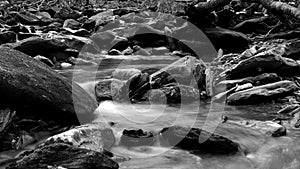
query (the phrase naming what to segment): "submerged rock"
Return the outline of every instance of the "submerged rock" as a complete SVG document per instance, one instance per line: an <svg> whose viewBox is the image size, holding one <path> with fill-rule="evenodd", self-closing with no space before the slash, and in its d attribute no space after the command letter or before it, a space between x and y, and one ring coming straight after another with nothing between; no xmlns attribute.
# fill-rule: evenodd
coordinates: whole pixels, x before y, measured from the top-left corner
<svg viewBox="0 0 300 169"><path fill-rule="evenodd" d="M125 129L122 134L120 141L120 145L123 145L128 147L139 146L152 146L156 140L152 132L147 132L140 129L138 130L127 130Z"/></svg>
<svg viewBox="0 0 300 169"><path fill-rule="evenodd" d="M253 88L237 92L230 95L227 99L227 103L232 105L247 104L255 104L277 99L293 92L298 89L297 85L294 82L285 80L286 81L282 81L264 85L260 86L254 87Z"/></svg>
<svg viewBox="0 0 300 169"><path fill-rule="evenodd" d="M81 124L78 122L90 122L93 118L93 113L97 106L96 102L80 87L76 84L71 82L54 71L42 63L18 51L4 47L0 47L0 79L1 107L10 108L16 111L20 115L25 116L29 115L39 119L41 118L47 121L51 120L57 120L58 123L64 125L69 125L71 124L76 125Z"/></svg>
<svg viewBox="0 0 300 169"><path fill-rule="evenodd" d="M160 132L161 136L161 142L163 142L169 146L172 146L186 150L193 151L191 152L196 153L203 154L201 153L220 154L233 154L238 152L239 150L239 145L236 143L230 140L229 139L219 135L209 133L209 132L196 128L192 128L176 126L173 126L165 128ZM201 142L200 138L207 138L207 140Z"/></svg>
<svg viewBox="0 0 300 169"><path fill-rule="evenodd" d="M32 153L13 164L7 167L7 169L26 169L30 168L41 169L47 169L53 167L57 167L71 169L69 168L76 169L94 169L98 168L105 169L115 169L119 168L118 164L109 158L109 157L102 153L72 146L68 144L60 143L57 143L44 146L37 149Z"/></svg>
<svg viewBox="0 0 300 169"><path fill-rule="evenodd" d="M119 91L125 84L126 83L122 81L117 79L105 79L107 80L103 80L99 81L95 87L95 95L98 102L101 102L107 100L113 100L118 99L119 95Z"/></svg>

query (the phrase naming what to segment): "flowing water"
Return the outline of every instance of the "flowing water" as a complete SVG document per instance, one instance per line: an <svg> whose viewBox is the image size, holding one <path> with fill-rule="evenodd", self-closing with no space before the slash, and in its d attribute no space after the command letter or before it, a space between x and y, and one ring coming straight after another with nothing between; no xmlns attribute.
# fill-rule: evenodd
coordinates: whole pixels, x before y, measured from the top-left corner
<svg viewBox="0 0 300 169"><path fill-rule="evenodd" d="M130 160L119 163L121 169L226 169L300 169L300 141L298 138L300 135L300 131L288 128L288 132L286 136L276 138L264 135L257 130L236 125L230 121L247 120L251 119L264 121L273 119L280 106L274 104L254 106L240 106L236 107L226 106L219 104L214 105L194 103L174 106L169 106L161 104L151 104L147 103L131 104L123 104L110 101L106 101L101 103L95 112L98 118L94 121L105 122L114 122L117 124L112 127L117 139L120 138L123 129L141 129L156 132L167 126L176 125L195 127L203 128L206 124L217 126L215 133L222 135L240 144L241 148L241 152L234 155L225 156L223 155L195 155L183 150L169 148L160 146L159 141L156 145L149 147L145 146L141 147L128 148L116 145L111 151L118 156L130 158ZM161 68L179 59L178 57L162 56L145 57L141 56L94 56L89 59L98 64L76 66L75 69L60 70L59 73L70 78L77 82L93 96L95 83L101 79L109 78L111 74L115 69L132 68L142 69L151 68ZM224 114L230 118L229 123L221 123L220 115ZM218 106L220 111L211 111L212 108L218 110ZM208 115L215 118L210 118L207 120Z"/></svg>

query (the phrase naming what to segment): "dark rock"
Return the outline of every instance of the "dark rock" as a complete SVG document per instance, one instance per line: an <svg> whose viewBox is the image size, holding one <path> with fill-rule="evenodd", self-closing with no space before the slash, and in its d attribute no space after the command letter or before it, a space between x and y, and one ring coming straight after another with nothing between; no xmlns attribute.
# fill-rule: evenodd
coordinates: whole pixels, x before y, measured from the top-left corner
<svg viewBox="0 0 300 169"><path fill-rule="evenodd" d="M53 60L54 56L57 60L61 60L63 61L72 56L77 57L79 52L74 50L68 49L68 47L63 41L56 39L45 39L38 37L31 37L18 42L18 43L12 45L13 48L24 53L33 57L40 55L44 56L52 60Z"/></svg>
<svg viewBox="0 0 300 169"><path fill-rule="evenodd" d="M232 28L233 30L244 33L249 34L253 33L262 34L266 34L270 30L270 26L269 26L265 23L266 19L268 19L267 17L263 17L261 18L257 18L246 20L238 24Z"/></svg>
<svg viewBox="0 0 300 169"><path fill-rule="evenodd" d="M42 63L18 51L6 47L2 47L0 51L0 64L2 69L0 71L0 90L2 98L1 101L1 107L10 108L17 111L18 115L23 117L32 116L39 120L41 118L47 121L51 120L55 120L63 125L71 125L69 124L77 125L81 122L89 122L94 118L93 113L97 106L96 102L80 87L76 84L71 82L65 78L59 75L54 71Z"/></svg>
<svg viewBox="0 0 300 169"><path fill-rule="evenodd" d="M239 151L239 145L236 143L230 140L229 139L219 135L209 133L209 132L196 128L192 128L176 126L172 126L170 127L165 128L160 132L161 136L161 141L162 141L168 146L173 146L184 150L188 150L198 154L208 153L213 154L233 154ZM208 139L201 142L200 142L202 138L206 138Z"/></svg>
<svg viewBox="0 0 300 169"><path fill-rule="evenodd" d="M19 22L25 25L39 25L40 21L40 19L33 14L29 13L16 13L17 19L18 17Z"/></svg>
<svg viewBox="0 0 300 169"><path fill-rule="evenodd" d="M136 9L126 8L121 8L113 10L113 14L116 15L121 16L131 13L135 13L140 12Z"/></svg>
<svg viewBox="0 0 300 169"><path fill-rule="evenodd" d="M16 33L20 33L21 32L26 33L30 33L28 29L24 26L20 25L16 25L12 26L7 30L12 31Z"/></svg>
<svg viewBox="0 0 300 169"><path fill-rule="evenodd" d="M30 33L19 33L18 36L17 35L19 41L29 38L34 37L39 37L39 35L38 34Z"/></svg>
<svg viewBox="0 0 300 169"><path fill-rule="evenodd" d="M125 38L120 37L115 33L111 31L106 31L104 32L96 33L91 36L91 39L99 49L108 49L106 50L115 49L121 51L125 50L129 45L130 47L130 42Z"/></svg>
<svg viewBox="0 0 300 169"><path fill-rule="evenodd" d="M105 80L99 81L95 87L95 95L98 102L101 102L107 100L116 100L119 94L119 91L125 84L126 83L119 80L115 79L109 79Z"/></svg>
<svg viewBox="0 0 300 169"><path fill-rule="evenodd" d="M282 81L264 85L260 86L254 87L253 88L237 92L230 95L227 99L227 103L230 104L234 105L243 104L253 104L266 102L272 100L278 99L278 98L286 96L286 95L294 92L294 91L298 89L297 85L294 82L285 80L286 81Z"/></svg>
<svg viewBox="0 0 300 169"><path fill-rule="evenodd" d="M82 24L82 28L86 29L87 30L93 30L96 26L96 21L94 20L87 20Z"/></svg>
<svg viewBox="0 0 300 169"><path fill-rule="evenodd" d="M0 45L3 44L8 43L12 43L16 42L17 38L17 36L14 32L8 31L6 32L0 32Z"/></svg>
<svg viewBox="0 0 300 169"><path fill-rule="evenodd" d="M41 147L37 149L32 153L6 168L9 169L26 169L30 168L43 169L47 169L50 167L58 167L58 166L66 168L81 169L93 169L97 168L106 169L116 169L119 167L118 164L102 153L90 150L80 148L71 146L67 144L59 143L55 144L52 144Z"/></svg>
<svg viewBox="0 0 300 169"><path fill-rule="evenodd" d="M281 76L288 76L299 75L300 73L300 64L297 62L293 60L288 58L282 57L274 53L262 53L248 59L242 61L237 64L230 69L225 71L224 73L226 74L226 79L234 79L243 78L249 76L256 76L262 73L275 73Z"/></svg>
<svg viewBox="0 0 300 169"><path fill-rule="evenodd" d="M121 138L120 139L120 145L121 145L129 147L140 146L151 146L154 144L155 140L155 138L152 132L147 132L140 129L138 130L127 130L125 129L122 134Z"/></svg>
<svg viewBox="0 0 300 169"><path fill-rule="evenodd" d="M247 36L241 33L225 29L219 28L211 28L209 29L205 29L203 30L205 34L209 39L212 43L216 49L220 49L220 48L224 50L224 52L228 53L233 52L241 52L249 48L249 46L248 46L250 41L247 37Z"/></svg>
<svg viewBox="0 0 300 169"><path fill-rule="evenodd" d="M99 123L95 123L93 124L88 124L76 127L67 131L53 136L47 139L44 144L47 145L49 144L60 143L62 142L80 148L82 148L99 152L104 153L102 152L109 151L115 143L115 137L113 132L111 128L106 125Z"/></svg>

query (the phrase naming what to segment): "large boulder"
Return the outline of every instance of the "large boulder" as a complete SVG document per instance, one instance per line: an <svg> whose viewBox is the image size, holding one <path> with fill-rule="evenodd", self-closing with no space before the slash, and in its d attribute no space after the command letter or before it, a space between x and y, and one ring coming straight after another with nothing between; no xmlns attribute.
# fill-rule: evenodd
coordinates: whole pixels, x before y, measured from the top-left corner
<svg viewBox="0 0 300 169"><path fill-rule="evenodd" d="M209 133L209 132L196 128L192 128L177 126L170 126L172 127L167 127L161 130L161 142L168 145L168 146L172 146L186 150L192 151L194 153L198 153L203 154L201 153L222 154L233 154L239 151L239 145L236 143L230 140L229 139L219 135ZM202 139L200 138L208 138L204 142L200 140Z"/></svg>
<svg viewBox="0 0 300 169"><path fill-rule="evenodd" d="M66 43L59 39L46 39L38 37L31 37L18 42L12 45L13 48L33 57L40 55L44 56L52 60L55 56L55 59L59 61L59 60L63 61L69 58L70 57L77 57L79 53L78 51L74 49L70 49Z"/></svg>
<svg viewBox="0 0 300 169"><path fill-rule="evenodd" d="M58 74L47 66L40 62L18 51L4 47L0 47L0 83L1 103L1 107L10 108L17 111L18 115L32 116L38 119L51 120L49 119L56 120L58 123L66 125L71 124L78 125L79 123L78 117L81 122L90 122L94 111L97 107L96 103L81 87Z"/></svg>
<svg viewBox="0 0 300 169"><path fill-rule="evenodd" d="M227 103L232 105L247 104L255 104L277 99L280 97L285 96L288 94L292 93L298 89L297 85L294 82L286 80L282 81L268 84L251 88L246 90L244 90L231 94L227 99Z"/></svg>
<svg viewBox="0 0 300 169"><path fill-rule="evenodd" d="M94 169L98 168L105 169L115 169L119 168L118 164L112 160L106 155L102 153L72 146L68 144L60 143L55 143L57 144L52 144L41 147L37 149L32 153L6 168L9 169L26 169L30 168L43 169L56 168L56 167L60 168L77 169Z"/></svg>

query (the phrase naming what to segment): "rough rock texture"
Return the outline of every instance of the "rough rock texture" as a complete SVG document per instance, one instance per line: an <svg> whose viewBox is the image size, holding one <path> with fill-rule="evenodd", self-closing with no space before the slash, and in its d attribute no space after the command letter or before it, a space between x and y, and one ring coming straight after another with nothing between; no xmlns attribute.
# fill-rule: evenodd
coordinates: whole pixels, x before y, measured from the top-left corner
<svg viewBox="0 0 300 169"><path fill-rule="evenodd" d="M4 47L0 47L0 82L1 104L4 108L11 108L21 115L32 115L37 118L45 118L46 120L55 119L62 124L79 124L77 117L77 115L81 122L88 122L92 120L93 113L97 106L96 102L80 87L76 84L71 82L58 74L42 63L18 51Z"/></svg>
<svg viewBox="0 0 300 169"><path fill-rule="evenodd" d="M245 104L251 104L260 103L268 101L273 100L291 93L298 89L298 88L294 82L285 80L286 81L282 81L264 85L255 87L245 90L234 93L230 95L227 99L227 103L232 105Z"/></svg>
<svg viewBox="0 0 300 169"><path fill-rule="evenodd" d="M165 128L160 132L162 137L161 141L165 142L167 145L172 146L186 150L192 151L193 153L197 153L226 154L233 154L239 151L239 145L225 137L214 134L211 135L206 131L196 128L191 128L176 126L171 126L173 127L169 127ZM200 135L202 139L204 137L208 138L207 140L203 142L199 142L199 139Z"/></svg>
<svg viewBox="0 0 300 169"><path fill-rule="evenodd" d="M236 79L245 77L250 76L255 76L261 74L262 72L267 73L276 73L279 75L286 76L299 75L300 73L300 64L297 62L291 59L282 57L281 56L274 53L262 53L255 56L240 62L236 65L230 69L225 72L226 75L226 79Z"/></svg>
<svg viewBox="0 0 300 169"><path fill-rule="evenodd" d="M70 145L62 143L53 144L47 145L37 149L32 153L6 168L9 169L27 169L31 168L38 169L47 169L52 166L53 167L63 167L69 169L115 169L119 168L118 164L112 160L107 156L105 154L90 150L74 147Z"/></svg>
<svg viewBox="0 0 300 169"><path fill-rule="evenodd" d="M62 142L72 145L76 147L82 148L99 152L103 152L106 150L110 150L112 146L113 146L115 142L115 138L112 129L105 125L100 123L96 123L94 124L88 124L76 127L72 129L54 136L48 138L44 144L50 144Z"/></svg>
<svg viewBox="0 0 300 169"><path fill-rule="evenodd" d="M155 140L155 138L152 132L147 132L140 129L138 130L127 130L125 129L122 134L120 141L120 145L123 145L128 147L139 146L150 146L154 144Z"/></svg>
<svg viewBox="0 0 300 169"><path fill-rule="evenodd" d="M105 79L107 80L103 80L99 81L95 87L95 95L98 102L100 102L106 100L113 100L117 99L119 94L119 91L125 84L126 83L117 79Z"/></svg>

